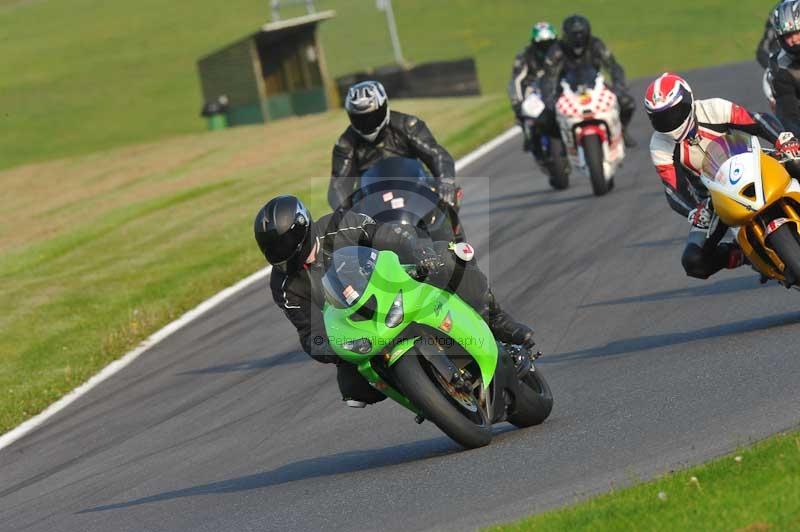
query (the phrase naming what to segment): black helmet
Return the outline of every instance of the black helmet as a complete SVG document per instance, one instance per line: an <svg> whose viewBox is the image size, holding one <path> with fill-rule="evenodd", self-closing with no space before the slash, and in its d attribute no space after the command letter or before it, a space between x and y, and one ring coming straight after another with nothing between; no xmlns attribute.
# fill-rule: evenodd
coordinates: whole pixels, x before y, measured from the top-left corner
<svg viewBox="0 0 800 532"><path fill-rule="evenodd" d="M786 41L786 37L794 33L800 32L800 4L796 1L784 1L775 8L770 18L772 25L778 36L781 47L788 53L792 55L800 55L800 45L789 46Z"/></svg>
<svg viewBox="0 0 800 532"><path fill-rule="evenodd" d="M286 195L274 198L267 203L258 213L255 219L254 226L255 239L266 259L275 267L283 271L300 269L311 250L312 242L308 237L312 220L309 212L303 204L297 197Z"/></svg>
<svg viewBox="0 0 800 532"><path fill-rule="evenodd" d="M565 19L562 26L563 40L570 52L576 56L581 56L588 46L591 35L591 27L587 18L581 15L576 14L570 16Z"/></svg>
<svg viewBox="0 0 800 532"><path fill-rule="evenodd" d="M388 98L382 83L375 81L364 81L350 87L345 102L345 107L352 126L362 137L371 142L375 140L389 119Z"/></svg>

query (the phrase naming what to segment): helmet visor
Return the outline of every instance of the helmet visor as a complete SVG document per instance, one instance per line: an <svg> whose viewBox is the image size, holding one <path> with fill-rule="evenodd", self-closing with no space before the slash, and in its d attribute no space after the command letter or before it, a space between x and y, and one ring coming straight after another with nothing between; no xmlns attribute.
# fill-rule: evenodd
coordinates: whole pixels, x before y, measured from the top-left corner
<svg viewBox="0 0 800 532"><path fill-rule="evenodd" d="M566 40L568 44L572 49L577 51L582 50L588 45L589 37L588 31L580 30L569 32L566 36Z"/></svg>
<svg viewBox="0 0 800 532"><path fill-rule="evenodd" d="M659 132L666 133L673 131L677 129L688 120L692 112L692 104L684 98L678 104L666 109L648 114L650 120L655 130Z"/></svg>
<svg viewBox="0 0 800 532"><path fill-rule="evenodd" d="M272 230L267 233L267 244L264 248L264 254L268 261L274 266L281 267L288 261L296 257L302 246L308 231L308 224L303 225L295 222L285 233L279 235L276 231Z"/></svg>
<svg viewBox="0 0 800 532"><path fill-rule="evenodd" d="M386 118L388 110L388 103L384 102L377 110L364 113L349 113L350 122L356 130L363 134L368 135L376 131L383 123Z"/></svg>

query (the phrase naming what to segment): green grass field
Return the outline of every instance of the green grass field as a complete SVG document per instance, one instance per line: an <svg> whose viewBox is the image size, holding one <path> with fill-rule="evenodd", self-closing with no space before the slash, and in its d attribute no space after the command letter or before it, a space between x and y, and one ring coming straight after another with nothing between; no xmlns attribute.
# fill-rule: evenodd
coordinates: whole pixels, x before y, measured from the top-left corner
<svg viewBox="0 0 800 532"><path fill-rule="evenodd" d="M665 476L652 482L602 495L572 507L545 513L511 524L489 528L488 532L557 531L590 530L595 531L706 531L728 530L733 531L800 530L800 432L775 436L754 446L694 468Z"/></svg>
<svg viewBox="0 0 800 532"><path fill-rule="evenodd" d="M3 44L3 60L0 64L0 168L198 131L205 125L198 115L201 101L195 67L195 59L257 28L270 17L268 0L167 2L152 0L133 2L106 2L98 0L0 0L0 40ZM469 56L477 58L482 87L487 94L504 91L513 55L526 42L532 22L539 19L559 20L577 10L591 17L596 33L606 40L632 76L651 74L669 68L686 68L751 58L771 0L683 0L655 5L634 0L575 0L569 3L553 0L394 0L405 56L412 62ZM392 57L382 13L376 10L374 0L317 0L318 9L337 9L337 18L322 25L322 35L330 70L336 75L391 62Z"/></svg>

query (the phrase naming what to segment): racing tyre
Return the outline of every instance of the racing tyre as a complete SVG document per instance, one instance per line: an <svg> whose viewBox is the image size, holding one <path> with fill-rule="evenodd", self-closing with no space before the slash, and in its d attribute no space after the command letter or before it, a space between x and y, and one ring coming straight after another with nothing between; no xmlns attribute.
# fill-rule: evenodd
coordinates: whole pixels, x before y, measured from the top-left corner
<svg viewBox="0 0 800 532"><path fill-rule="evenodd" d="M569 187L569 167L564 148L563 143L560 137L550 137L550 148L549 159L546 164L546 168L549 175L549 182L552 187L557 190L563 190Z"/></svg>
<svg viewBox="0 0 800 532"><path fill-rule="evenodd" d="M797 230L794 223L789 222L782 225L767 237L767 243L777 254L784 263L784 276L788 285L795 285L800 284L800 242L798 239Z"/></svg>
<svg viewBox="0 0 800 532"><path fill-rule="evenodd" d="M514 412L507 420L517 427L527 427L540 424L550 415L553 404L553 397L549 386L544 376L539 369L534 369L520 379L520 386L518 395L515 399Z"/></svg>
<svg viewBox="0 0 800 532"><path fill-rule="evenodd" d="M596 135L588 135L581 140L582 145L584 152L584 157L589 171L591 183L593 191L596 196L602 196L608 192L608 185L604 173L603 163L604 159L602 143L600 137Z"/></svg>
<svg viewBox="0 0 800 532"><path fill-rule="evenodd" d="M486 414L480 406L472 413L452 397L437 377L436 370L429 365L425 358L415 349L405 355L391 367L405 396L422 411L423 417L431 421L453 440L467 448L475 448L488 445L492 440L491 423Z"/></svg>

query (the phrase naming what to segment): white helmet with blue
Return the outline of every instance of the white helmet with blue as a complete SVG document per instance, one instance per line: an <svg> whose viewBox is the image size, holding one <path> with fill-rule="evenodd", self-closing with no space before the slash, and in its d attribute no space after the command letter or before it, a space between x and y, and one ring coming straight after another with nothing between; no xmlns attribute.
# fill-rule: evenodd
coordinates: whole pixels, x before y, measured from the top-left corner
<svg viewBox="0 0 800 532"><path fill-rule="evenodd" d="M388 97L382 84L377 81L364 81L350 87L345 102L345 108L348 114L353 129L361 136L369 142L374 142L389 120Z"/></svg>

